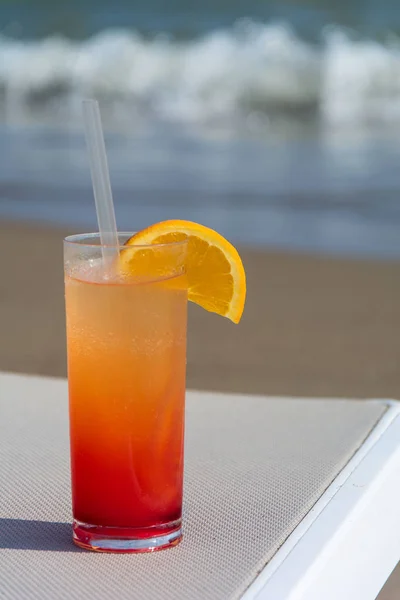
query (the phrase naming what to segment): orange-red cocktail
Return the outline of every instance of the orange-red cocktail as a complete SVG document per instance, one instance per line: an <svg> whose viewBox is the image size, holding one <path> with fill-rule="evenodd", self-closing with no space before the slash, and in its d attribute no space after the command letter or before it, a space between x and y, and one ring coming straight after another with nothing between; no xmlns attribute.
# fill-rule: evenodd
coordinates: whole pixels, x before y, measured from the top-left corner
<svg viewBox="0 0 400 600"><path fill-rule="evenodd" d="M185 248L169 243L158 250L162 253L170 252L177 260L168 273L165 277L148 273L139 277L123 277L113 265L109 266L109 273L105 275L97 238L73 236L65 241L65 282L67 331L72 485L74 528L74 540L79 545L101 551L149 551L177 543L181 536L186 348L187 292L181 257Z"/></svg>

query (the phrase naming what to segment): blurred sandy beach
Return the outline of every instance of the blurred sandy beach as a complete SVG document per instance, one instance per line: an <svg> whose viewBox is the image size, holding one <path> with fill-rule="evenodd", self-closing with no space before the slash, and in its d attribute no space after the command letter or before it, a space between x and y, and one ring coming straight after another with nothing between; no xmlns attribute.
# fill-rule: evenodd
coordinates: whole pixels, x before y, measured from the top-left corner
<svg viewBox="0 0 400 600"><path fill-rule="evenodd" d="M398 332L400 325L400 262L334 259L304 255L244 249L242 253L248 280L248 296L245 313L239 326L194 306L190 306L189 329L188 383L189 388L220 390L252 393L302 396L381 397L400 398L400 339ZM1 304L0 325L2 340L0 347L0 369L12 371L59 376L66 376L62 257L62 239L70 230L3 221L0 225Z"/></svg>

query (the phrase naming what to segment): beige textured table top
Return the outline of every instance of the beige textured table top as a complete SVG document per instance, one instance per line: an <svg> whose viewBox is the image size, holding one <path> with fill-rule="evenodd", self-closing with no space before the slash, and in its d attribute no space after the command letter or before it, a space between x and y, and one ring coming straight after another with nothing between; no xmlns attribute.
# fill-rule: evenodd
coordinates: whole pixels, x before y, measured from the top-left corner
<svg viewBox="0 0 400 600"><path fill-rule="evenodd" d="M101 555L80 550L71 543L67 395L66 381L0 374L0 600L115 599L183 599L210 600L239 598L304 517L359 447L385 411L383 404L354 401L269 398L188 392L187 403L184 540L177 548L150 555Z"/></svg>

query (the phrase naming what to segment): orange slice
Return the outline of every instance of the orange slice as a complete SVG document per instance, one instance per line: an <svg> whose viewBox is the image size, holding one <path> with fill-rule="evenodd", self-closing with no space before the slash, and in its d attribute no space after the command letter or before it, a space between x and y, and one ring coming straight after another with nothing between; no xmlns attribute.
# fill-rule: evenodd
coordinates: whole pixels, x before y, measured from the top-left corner
<svg viewBox="0 0 400 600"><path fill-rule="evenodd" d="M240 321L244 307L246 295L246 281L244 268L240 257L236 249L222 236L213 230L200 224L182 220L169 220L155 224L131 237L126 243L128 246L159 244L188 240L185 263L188 286L188 296L189 300L201 306L207 310L229 318L236 323ZM122 251L121 259L127 261L128 253L125 258ZM133 260L130 269L136 268Z"/></svg>

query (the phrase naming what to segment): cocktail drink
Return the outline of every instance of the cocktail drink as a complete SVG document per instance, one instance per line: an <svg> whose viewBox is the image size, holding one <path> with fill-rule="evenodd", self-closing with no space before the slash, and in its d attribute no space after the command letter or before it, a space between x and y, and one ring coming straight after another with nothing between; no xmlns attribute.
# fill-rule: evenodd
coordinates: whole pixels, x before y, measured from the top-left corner
<svg viewBox="0 0 400 600"><path fill-rule="evenodd" d="M115 217L99 108L94 100L84 100L83 107L86 138L89 154L99 233L71 236L64 241L65 279L73 513L73 539L79 546L97 551L132 552L152 551L176 545L181 538L186 347L186 315L189 300L238 324L243 312L246 294L245 272L238 252L225 238L210 228L190 221L172 220L160 222L134 234L118 234Z"/></svg>
<svg viewBox="0 0 400 600"><path fill-rule="evenodd" d="M181 539L186 343L187 285L185 271L186 242L181 242L130 249L122 245L129 236L120 234L121 247L117 249L118 260L104 268L101 257L99 237L95 235L71 236L65 240L65 285L67 333L74 541L81 546L101 551L149 551L176 544ZM130 263L130 252L135 254L134 269ZM148 261L148 253L157 258Z"/></svg>
<svg viewBox="0 0 400 600"><path fill-rule="evenodd" d="M158 223L135 234L118 234L116 247L101 244L99 234L71 236L64 241L72 484L74 541L82 547L100 551L132 552L151 551L175 545L181 538L186 347L186 316L188 299L209 310L239 323L243 311L246 293L245 273L238 253L228 241L213 230L192 222L175 220Z"/></svg>

